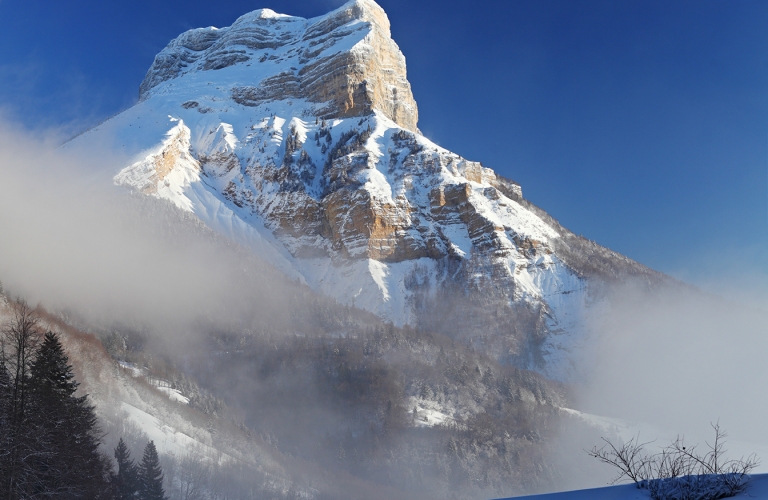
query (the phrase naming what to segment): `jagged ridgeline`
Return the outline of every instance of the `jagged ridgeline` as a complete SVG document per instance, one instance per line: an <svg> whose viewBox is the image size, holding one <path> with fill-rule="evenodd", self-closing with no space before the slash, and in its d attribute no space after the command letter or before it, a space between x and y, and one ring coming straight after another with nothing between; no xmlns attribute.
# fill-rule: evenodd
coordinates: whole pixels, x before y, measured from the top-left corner
<svg viewBox="0 0 768 500"><path fill-rule="evenodd" d="M166 360L178 373L165 375L210 396L198 410L218 419L225 403L240 412L236 426L257 433L280 457L268 476L296 485L297 463L312 464L300 495L369 496L374 490L389 498L425 495L493 496L540 488L559 477L550 453L568 393L554 380L567 381L573 376L570 356L583 340L585 311L601 302L606 285L634 278L649 286L667 278L572 233L525 199L519 184L430 142L418 129L418 109L406 76L405 57L392 39L386 12L372 0L355 0L321 17L305 19L262 9L244 15L227 28L194 28L171 41L156 57L141 86L137 105L71 141L64 148L87 151L105 145L130 161L114 174L114 183L164 202L256 255L296 290L278 324L261 318L242 318L241 328L212 324L199 326L207 335L195 353ZM151 371L156 359L143 348L129 349L115 338L113 355ZM307 486L333 468L346 482Z"/></svg>

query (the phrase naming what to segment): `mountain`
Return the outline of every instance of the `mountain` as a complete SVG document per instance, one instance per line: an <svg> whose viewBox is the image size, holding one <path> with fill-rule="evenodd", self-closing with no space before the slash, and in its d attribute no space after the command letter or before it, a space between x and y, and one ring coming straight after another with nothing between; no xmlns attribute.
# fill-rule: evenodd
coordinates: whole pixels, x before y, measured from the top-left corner
<svg viewBox="0 0 768 500"><path fill-rule="evenodd" d="M138 104L68 142L62 149L87 154L89 164L120 165L107 173L130 220L160 242L125 254L128 272L156 259L161 267L179 261L178 272L143 278L138 294L162 280L179 282L152 297L152 308L84 307L47 316L47 323L60 333L104 426L110 448L121 435L135 451L151 438L157 443L174 497L194 482L206 498L230 497L305 498L484 498L594 484L603 474L581 458L606 430L581 419L571 383L590 317L610 306L610 287L632 280L650 288L672 280L572 232L524 198L521 185L431 142L418 130L418 108L407 79L405 58L391 37L386 13L372 0L355 0L323 16L307 20L262 9L241 16L230 27L193 29L180 35L158 54L140 86ZM188 295L173 296L183 286L203 292L191 307L172 308Z"/></svg>
<svg viewBox="0 0 768 500"><path fill-rule="evenodd" d="M524 198L521 185L429 141L418 129L418 110L407 79L405 58L390 35L390 23L383 9L372 0L354 0L326 15L308 20L260 9L240 17L230 27L193 29L180 35L157 55L140 88L138 104L68 143L67 149L105 147L125 158L125 167L113 177L118 185L168 201L196 216L211 228L252 249L291 278L344 304L363 308L395 324L442 331L497 358L565 381L572 376L570 357L584 336L586 311L599 309L604 285L633 278L652 285L668 278L571 232Z"/></svg>

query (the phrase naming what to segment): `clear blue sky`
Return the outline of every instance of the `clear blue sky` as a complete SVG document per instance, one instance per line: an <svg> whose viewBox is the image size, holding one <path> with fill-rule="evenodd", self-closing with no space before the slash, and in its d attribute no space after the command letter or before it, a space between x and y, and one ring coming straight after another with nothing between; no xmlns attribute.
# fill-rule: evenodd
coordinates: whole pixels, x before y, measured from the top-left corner
<svg viewBox="0 0 768 500"><path fill-rule="evenodd" d="M768 291L768 2L761 0L684 1L472 0L379 0L390 16L394 37L407 57L410 80L420 109L420 128L434 141L470 159L476 160L521 183L525 196L555 216L569 228L652 267L698 284L731 275ZM134 104L140 83L155 54L171 39L189 27L230 25L240 14L261 7L306 17L322 14L344 2L328 0L250 0L246 1L152 0L0 0L0 106L10 118L33 130L60 126L76 132Z"/></svg>

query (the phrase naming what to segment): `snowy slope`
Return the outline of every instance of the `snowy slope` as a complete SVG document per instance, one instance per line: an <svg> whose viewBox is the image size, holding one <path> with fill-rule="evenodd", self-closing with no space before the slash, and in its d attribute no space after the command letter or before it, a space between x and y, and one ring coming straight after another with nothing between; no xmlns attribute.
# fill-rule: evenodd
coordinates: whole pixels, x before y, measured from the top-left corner
<svg viewBox="0 0 768 500"><path fill-rule="evenodd" d="M641 490L632 484L626 484L607 487L547 494L517 497L513 497L519 499L552 500L649 500L650 496L646 490Z"/></svg>
<svg viewBox="0 0 768 500"><path fill-rule="evenodd" d="M306 19L282 15L263 9L244 15L230 27L195 29L178 36L159 54L142 84L140 103L67 144L66 149L92 151L98 147L125 159L125 169L115 173L115 183L165 200L196 215L210 227L248 246L291 277L344 303L367 309L398 325L430 322L447 303L441 292L450 289L474 298L462 316L496 314L493 325L481 321L455 335L469 343L478 335L499 333L497 340L479 339L490 352L559 379L572 376L572 356L582 343L590 277L561 254L566 231L527 204L519 185L432 143L418 132L416 107L405 74L405 59L390 37L387 16L373 0L355 0L320 18Z"/></svg>
<svg viewBox="0 0 768 500"><path fill-rule="evenodd" d="M287 477L287 473L267 444L224 421L188 407L188 400L177 391L164 387L163 381L152 381L143 374L143 370L125 363L119 363L110 357L99 340L93 336L70 327L51 315L41 312L41 326L58 334L70 362L74 366L76 379L80 384L79 393L89 395L89 403L93 404L104 436L102 442L110 452L120 437L154 441L161 455L171 455L180 459L186 457L223 464L227 462L247 465L271 478L280 481ZM0 293L0 324L6 324L12 317L13 303Z"/></svg>
<svg viewBox="0 0 768 500"><path fill-rule="evenodd" d="M543 500L645 500L651 498L646 490L639 490L632 484L626 484L608 487L574 491L519 497L514 497L520 499ZM746 491L732 498L741 498L768 499L768 474L753 475L751 480L750 485Z"/></svg>

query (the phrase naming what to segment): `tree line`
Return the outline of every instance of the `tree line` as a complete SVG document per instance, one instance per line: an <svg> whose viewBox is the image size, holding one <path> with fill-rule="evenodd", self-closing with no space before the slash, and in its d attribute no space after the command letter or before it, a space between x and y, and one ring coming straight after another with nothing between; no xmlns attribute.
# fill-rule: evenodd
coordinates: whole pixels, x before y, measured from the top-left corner
<svg viewBox="0 0 768 500"><path fill-rule="evenodd" d="M89 404L87 395L77 395L78 384L57 334L45 330L38 315L23 300L12 304L11 318L0 331L0 498L10 500L45 499L166 500L163 488L163 475L154 443L149 441L140 464L136 465L130 458L130 453L121 439L115 451L116 466L99 448L101 436L93 406Z"/></svg>

